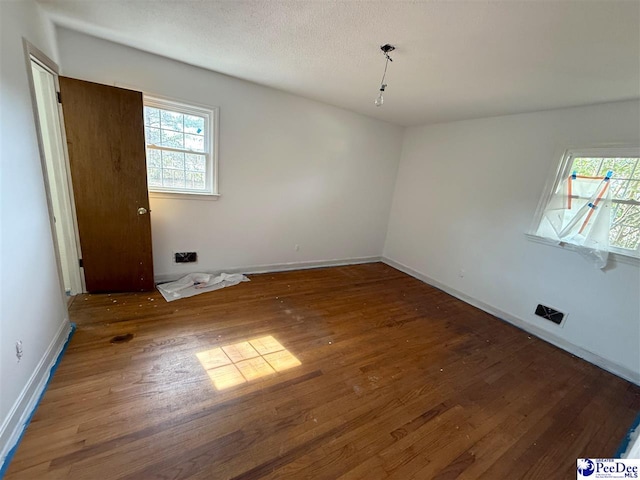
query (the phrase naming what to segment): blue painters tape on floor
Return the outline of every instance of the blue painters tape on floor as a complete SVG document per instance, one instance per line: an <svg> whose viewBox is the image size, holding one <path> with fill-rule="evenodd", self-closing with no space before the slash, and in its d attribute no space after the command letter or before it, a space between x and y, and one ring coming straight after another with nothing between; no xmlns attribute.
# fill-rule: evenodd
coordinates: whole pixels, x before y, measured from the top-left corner
<svg viewBox="0 0 640 480"><path fill-rule="evenodd" d="M630 428L614 456L614 458L620 458L627 450L631 441L632 435L639 429L640 425L640 414L639 414ZM639 434L640 436L640 431Z"/></svg>
<svg viewBox="0 0 640 480"><path fill-rule="evenodd" d="M34 407L22 428L22 431L16 443L8 453L0 470L0 479L3 478L14 455L19 445L30 422L47 390L55 372L58 367L74 333L75 333L77 327L75 323L71 323L71 328L66 341L54 364L50 370L49 377Z"/></svg>

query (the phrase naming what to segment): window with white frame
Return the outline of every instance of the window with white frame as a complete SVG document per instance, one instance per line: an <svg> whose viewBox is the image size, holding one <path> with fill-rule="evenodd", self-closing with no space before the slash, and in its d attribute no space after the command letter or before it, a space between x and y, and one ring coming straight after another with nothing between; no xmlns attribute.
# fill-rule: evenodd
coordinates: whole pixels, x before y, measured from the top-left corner
<svg viewBox="0 0 640 480"><path fill-rule="evenodd" d="M640 257L640 148L628 148L602 147L579 150L572 150L565 152L558 170L552 191L547 193L549 198L563 187L563 182L571 182L571 178L597 179L605 178L610 174L609 186L611 197L609 240L609 251L615 253L633 257ZM544 237L544 217L538 218L536 235ZM568 200L588 201L588 199L569 189Z"/></svg>
<svg viewBox="0 0 640 480"><path fill-rule="evenodd" d="M179 193L184 194L217 195L217 110L144 95L144 118L148 182L149 192Z"/></svg>

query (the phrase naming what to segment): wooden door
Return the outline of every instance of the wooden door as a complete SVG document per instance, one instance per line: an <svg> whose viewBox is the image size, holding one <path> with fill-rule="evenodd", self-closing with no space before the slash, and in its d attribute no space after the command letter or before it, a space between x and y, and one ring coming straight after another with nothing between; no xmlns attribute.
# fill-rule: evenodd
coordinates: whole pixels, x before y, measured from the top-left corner
<svg viewBox="0 0 640 480"><path fill-rule="evenodd" d="M87 292L117 292L149 290L154 288L153 278L152 253L143 120L143 97L139 92L59 76L61 96L82 255Z"/></svg>

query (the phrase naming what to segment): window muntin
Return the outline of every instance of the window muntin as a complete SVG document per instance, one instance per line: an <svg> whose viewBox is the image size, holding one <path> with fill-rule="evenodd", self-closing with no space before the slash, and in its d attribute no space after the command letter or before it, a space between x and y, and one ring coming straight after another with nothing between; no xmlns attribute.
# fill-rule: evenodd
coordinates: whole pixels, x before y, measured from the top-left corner
<svg viewBox="0 0 640 480"><path fill-rule="evenodd" d="M217 194L216 185L215 131L217 127L215 111L158 98L145 96L144 105L144 120L147 161L148 187L151 192L206 194Z"/></svg>

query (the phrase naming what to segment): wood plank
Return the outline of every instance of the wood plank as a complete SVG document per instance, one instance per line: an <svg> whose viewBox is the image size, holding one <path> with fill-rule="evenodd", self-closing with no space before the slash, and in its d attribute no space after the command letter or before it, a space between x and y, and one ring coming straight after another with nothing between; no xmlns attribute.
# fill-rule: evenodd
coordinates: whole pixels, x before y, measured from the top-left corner
<svg viewBox="0 0 640 480"><path fill-rule="evenodd" d="M78 296L70 312L79 328L8 470L6 480L42 478L336 479L431 478L444 479L557 478L558 470L570 477L577 456L606 457L614 452L640 407L640 389L381 263L251 276L251 282L167 304L157 292ZM225 350L238 362L255 362L245 372L250 379L235 387L216 389L207 372L227 363ZM129 343L111 344L112 336L133 333ZM257 359L271 360L282 369L269 370ZM255 354L242 343L271 336L254 344ZM278 354L287 350L301 365Z"/></svg>

